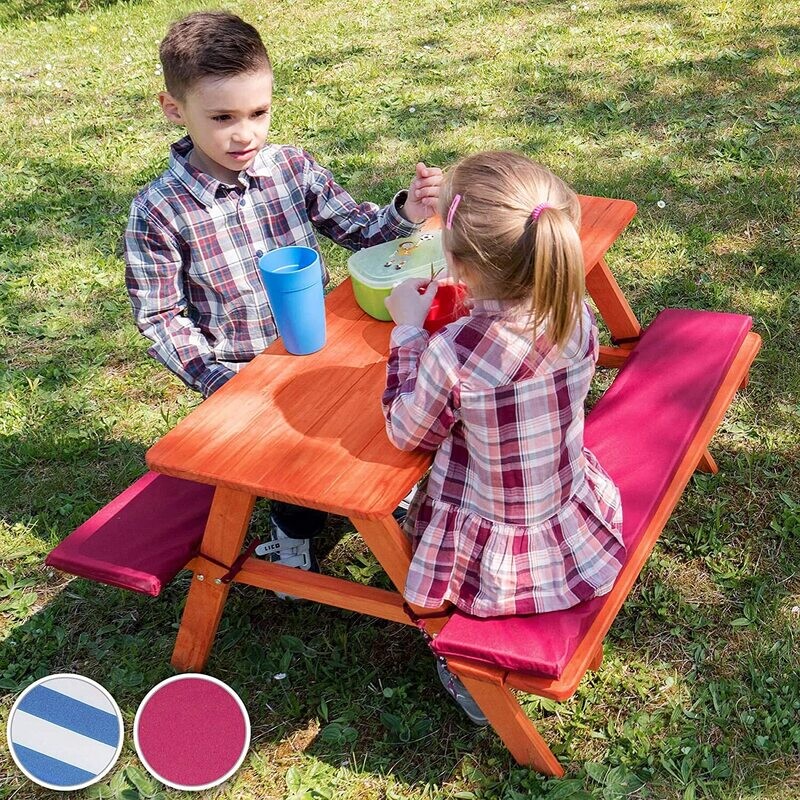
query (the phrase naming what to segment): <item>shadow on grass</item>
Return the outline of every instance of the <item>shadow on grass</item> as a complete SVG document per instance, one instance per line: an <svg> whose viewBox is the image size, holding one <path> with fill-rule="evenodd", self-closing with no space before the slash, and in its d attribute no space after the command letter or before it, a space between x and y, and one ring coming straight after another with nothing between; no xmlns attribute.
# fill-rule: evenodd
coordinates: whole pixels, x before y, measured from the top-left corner
<svg viewBox="0 0 800 800"><path fill-rule="evenodd" d="M100 249L105 255L112 256L119 253L118 241L123 232L127 214L134 192L121 189L113 176L94 170L87 166L74 164L58 159L42 159L26 164L25 175L35 186L36 192L24 194L20 192L0 206L0 216L5 222L0 231L0 246L2 250L4 268L19 275L32 267L24 258L26 253L53 240L61 241L68 246L77 243L87 243Z"/></svg>
<svg viewBox="0 0 800 800"><path fill-rule="evenodd" d="M269 760L282 742L300 739L308 753L339 768L351 756L361 771L391 774L405 783L424 783L448 775L456 765L453 736L466 753L488 736L463 722L436 680L433 658L416 630L308 604L280 601L259 589L234 586L205 672L229 683L242 698L250 715L253 737L251 750ZM154 685L175 673L169 663L189 578L184 572L156 599L76 579L64 585L64 576L49 571L36 582L40 591L50 595L46 605L21 625L11 625L7 637L0 645L0 664L4 665L0 686L14 695L37 678L59 672L77 672L100 682L118 702L129 727L139 703Z"/></svg>
<svg viewBox="0 0 800 800"><path fill-rule="evenodd" d="M233 587L206 671L229 684L242 697L252 724L251 755L241 769L245 772L258 763L287 765L287 747L301 771L311 765L302 753L328 764L335 773L345 767L359 773L385 776L416 790L458 779L463 757L479 772L467 785L488 781L496 789L544 780L517 768L491 729L477 729L464 719L440 687L430 652L416 630L310 604L282 602L253 587ZM534 703L531 712L551 746L564 760L572 777L582 775L592 731L601 730L605 748L635 772L650 776L648 783L679 794L691 782L711 784L725 797L740 789L743 778L764 788L780 786L786 774L774 764L782 754L789 761L799 729L793 707L800 689L795 671L791 629L763 613L763 623L783 633L775 641L735 629L722 638L703 608L689 609L672 590L656 591L657 582L644 578L612 629L604 668L586 677L575 699L555 709ZM1 688L14 695L38 677L59 672L77 672L98 681L109 690L121 707L128 732L139 703L153 686L173 674L169 661L189 578L184 572L156 599L77 580L65 585L60 575L50 575L37 582L48 603L26 622L13 627L0 646ZM677 670L676 691L687 693L677 705L692 713L673 714L674 704L659 698L666 689L651 684ZM624 711L611 720L593 696L599 690L606 703L616 697ZM758 755L765 746L760 737L769 737L770 769ZM680 640L681 653L664 649L665 639Z"/></svg>
<svg viewBox="0 0 800 800"><path fill-rule="evenodd" d="M106 9L114 6L121 2L128 6L142 1L140 0L4 0L0 13L0 26L17 24L21 22L38 21L66 16L72 14Z"/></svg>

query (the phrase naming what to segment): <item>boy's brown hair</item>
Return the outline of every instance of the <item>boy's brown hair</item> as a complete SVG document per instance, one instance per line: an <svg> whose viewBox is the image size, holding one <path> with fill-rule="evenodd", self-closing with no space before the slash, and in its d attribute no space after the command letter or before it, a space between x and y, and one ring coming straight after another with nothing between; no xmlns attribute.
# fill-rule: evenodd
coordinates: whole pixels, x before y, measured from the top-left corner
<svg viewBox="0 0 800 800"><path fill-rule="evenodd" d="M447 174L439 196L439 212L443 220L448 217L455 195L462 195L452 215L452 227L443 229L443 245L459 263L463 278L477 294L486 298L518 300L528 306L533 331L542 325L553 344L562 349L581 318L584 289L584 260L579 236L580 206L576 194L565 182L541 165L518 153L507 151L489 151L470 156L457 163Z"/></svg>
<svg viewBox="0 0 800 800"><path fill-rule="evenodd" d="M272 68L268 54L257 30L237 16L227 12L194 12L171 24L160 45L159 52L167 91L177 99L182 100L195 83L204 78L211 77L223 78Z"/></svg>

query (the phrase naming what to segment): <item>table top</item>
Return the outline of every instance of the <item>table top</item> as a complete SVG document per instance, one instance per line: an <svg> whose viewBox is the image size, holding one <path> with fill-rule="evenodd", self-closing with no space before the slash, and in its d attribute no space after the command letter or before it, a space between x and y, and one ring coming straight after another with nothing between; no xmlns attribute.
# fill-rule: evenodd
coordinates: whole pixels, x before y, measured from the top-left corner
<svg viewBox="0 0 800 800"><path fill-rule="evenodd" d="M145 459L152 470L177 477L218 485L351 517L374 519L388 516L429 466L432 454L419 451L409 453L398 450L388 441L380 403L393 324L372 319L356 304L348 278L326 296L327 343L320 352L304 356L288 355L280 338L192 412L149 450ZM583 215L581 238L588 270L599 261L637 211L631 201L580 196Z"/></svg>

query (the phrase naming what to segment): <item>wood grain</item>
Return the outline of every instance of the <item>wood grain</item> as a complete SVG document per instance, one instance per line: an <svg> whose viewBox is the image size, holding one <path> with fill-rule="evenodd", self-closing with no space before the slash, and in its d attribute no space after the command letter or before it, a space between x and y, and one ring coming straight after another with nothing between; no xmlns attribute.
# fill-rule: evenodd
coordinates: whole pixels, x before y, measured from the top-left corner
<svg viewBox="0 0 800 800"><path fill-rule="evenodd" d="M322 350L307 356L289 356L279 339L150 449L146 461L154 471L359 518L376 520L388 516L428 467L432 456L423 452L406 453L398 450L388 441L380 405L392 324L372 319L356 305L349 278L326 297L327 343ZM581 234L587 264L597 264L637 210L629 201L580 196L583 218ZM617 298L619 288L608 270L591 268L592 285L602 288L603 297ZM619 303L606 305L616 314Z"/></svg>

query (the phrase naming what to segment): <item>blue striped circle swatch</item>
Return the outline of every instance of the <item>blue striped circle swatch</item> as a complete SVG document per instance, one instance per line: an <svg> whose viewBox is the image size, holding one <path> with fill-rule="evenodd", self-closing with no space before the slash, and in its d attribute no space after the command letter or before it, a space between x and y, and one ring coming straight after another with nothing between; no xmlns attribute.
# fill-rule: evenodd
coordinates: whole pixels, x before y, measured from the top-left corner
<svg viewBox="0 0 800 800"><path fill-rule="evenodd" d="M7 728L9 749L16 764L29 779L46 788L63 791L72 791L84 788L102 779L115 764L122 748L124 731L120 710L110 694L99 684L80 675L64 673L45 677L28 686L17 699L10 712Z"/></svg>

